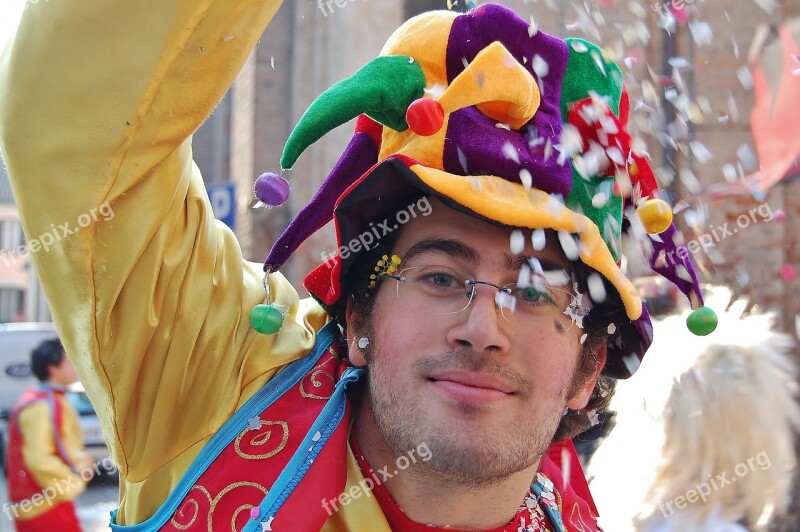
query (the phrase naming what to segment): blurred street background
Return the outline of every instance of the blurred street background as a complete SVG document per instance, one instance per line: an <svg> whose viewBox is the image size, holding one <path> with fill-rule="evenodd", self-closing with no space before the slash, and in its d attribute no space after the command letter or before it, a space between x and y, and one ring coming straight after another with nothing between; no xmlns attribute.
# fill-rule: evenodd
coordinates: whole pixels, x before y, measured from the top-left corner
<svg viewBox="0 0 800 532"><path fill-rule="evenodd" d="M87 490L77 499L78 515L85 532L98 532L111 530L108 525L110 512L118 507L118 482L114 479L105 477L91 483ZM7 485L4 478L0 485L0 509L4 509L8 503L7 490ZM13 523L9 521L6 515L2 514L0 518L0 532L14 532Z"/></svg>

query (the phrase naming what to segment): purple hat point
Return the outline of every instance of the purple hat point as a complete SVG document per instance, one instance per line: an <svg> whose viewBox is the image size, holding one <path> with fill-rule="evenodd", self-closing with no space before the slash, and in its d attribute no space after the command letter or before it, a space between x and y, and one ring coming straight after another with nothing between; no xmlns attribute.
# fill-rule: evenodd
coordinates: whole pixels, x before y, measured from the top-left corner
<svg viewBox="0 0 800 532"><path fill-rule="evenodd" d="M259 176L255 182L254 189L255 194L259 201L270 206L279 206L287 201L290 191L290 184L282 177L274 173L266 172Z"/></svg>

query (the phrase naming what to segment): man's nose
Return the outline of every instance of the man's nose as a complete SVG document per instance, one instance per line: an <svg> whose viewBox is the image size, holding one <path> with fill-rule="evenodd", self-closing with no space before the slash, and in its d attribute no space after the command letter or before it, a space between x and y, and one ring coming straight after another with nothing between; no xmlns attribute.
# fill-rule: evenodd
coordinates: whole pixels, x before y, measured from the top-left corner
<svg viewBox="0 0 800 532"><path fill-rule="evenodd" d="M499 290L495 287L478 284L474 287L474 291L468 307L458 314L458 320L448 331L447 336L448 344L454 347L470 347L476 350L500 353L507 353L510 347L510 340L508 332L509 324L503 317L497 306L496 299Z"/></svg>

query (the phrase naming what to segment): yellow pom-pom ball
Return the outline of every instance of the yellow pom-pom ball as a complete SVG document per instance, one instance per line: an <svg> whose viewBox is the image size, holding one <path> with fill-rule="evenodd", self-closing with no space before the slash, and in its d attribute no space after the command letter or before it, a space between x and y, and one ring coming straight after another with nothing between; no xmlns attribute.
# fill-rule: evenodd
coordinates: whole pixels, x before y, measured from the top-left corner
<svg viewBox="0 0 800 532"><path fill-rule="evenodd" d="M672 223L673 217L671 208L665 201L658 199L649 199L642 205L637 208L637 213L642 222L645 229L649 234L659 234L667 230Z"/></svg>

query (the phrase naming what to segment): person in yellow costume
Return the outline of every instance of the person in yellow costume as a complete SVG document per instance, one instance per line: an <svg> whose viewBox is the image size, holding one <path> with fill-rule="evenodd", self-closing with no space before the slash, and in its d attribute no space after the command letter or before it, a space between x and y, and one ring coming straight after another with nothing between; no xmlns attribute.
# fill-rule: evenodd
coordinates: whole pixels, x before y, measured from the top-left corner
<svg viewBox="0 0 800 532"><path fill-rule="evenodd" d="M67 387L77 381L77 375L59 339L43 341L31 353L31 369L40 382L39 386L25 391L14 406L9 425L7 476L11 506L4 504L3 510L8 518L14 520L17 532L32 532L52 530L79 532L81 528L73 501L85 491L86 483L92 476L92 458L83 450L83 441L78 414L65 394Z"/></svg>
<svg viewBox="0 0 800 532"><path fill-rule="evenodd" d="M644 158L630 149L620 71L591 43L529 32L528 23L503 6L487 4L463 15L435 11L410 20L392 36L378 59L316 100L287 143L282 166L288 169L303 149L336 125L357 117L354 139L315 197L276 243L264 267L245 261L232 232L214 220L200 173L191 158L191 136L220 99L281 2L242 0L163 1L154 3L61 0L29 6L0 66L0 140L33 258L60 332L97 411L120 472L120 508L112 517L113 530L552 530L599 530L596 512L570 442L607 401L600 374L624 378L634 372L651 339L649 320L636 291L617 267L622 202L609 184L617 170L630 173L643 226L668 248L681 246ZM302 300L278 269L301 240L332 218L336 223L340 252L305 279L313 298ZM675 261L697 310L690 327L708 332L710 319L688 259ZM595 180L578 176L580 153L598 146L609 153ZM267 174L255 184L259 199L276 205L285 199L285 181ZM101 209L114 214L74 232L75 221Z"/></svg>

